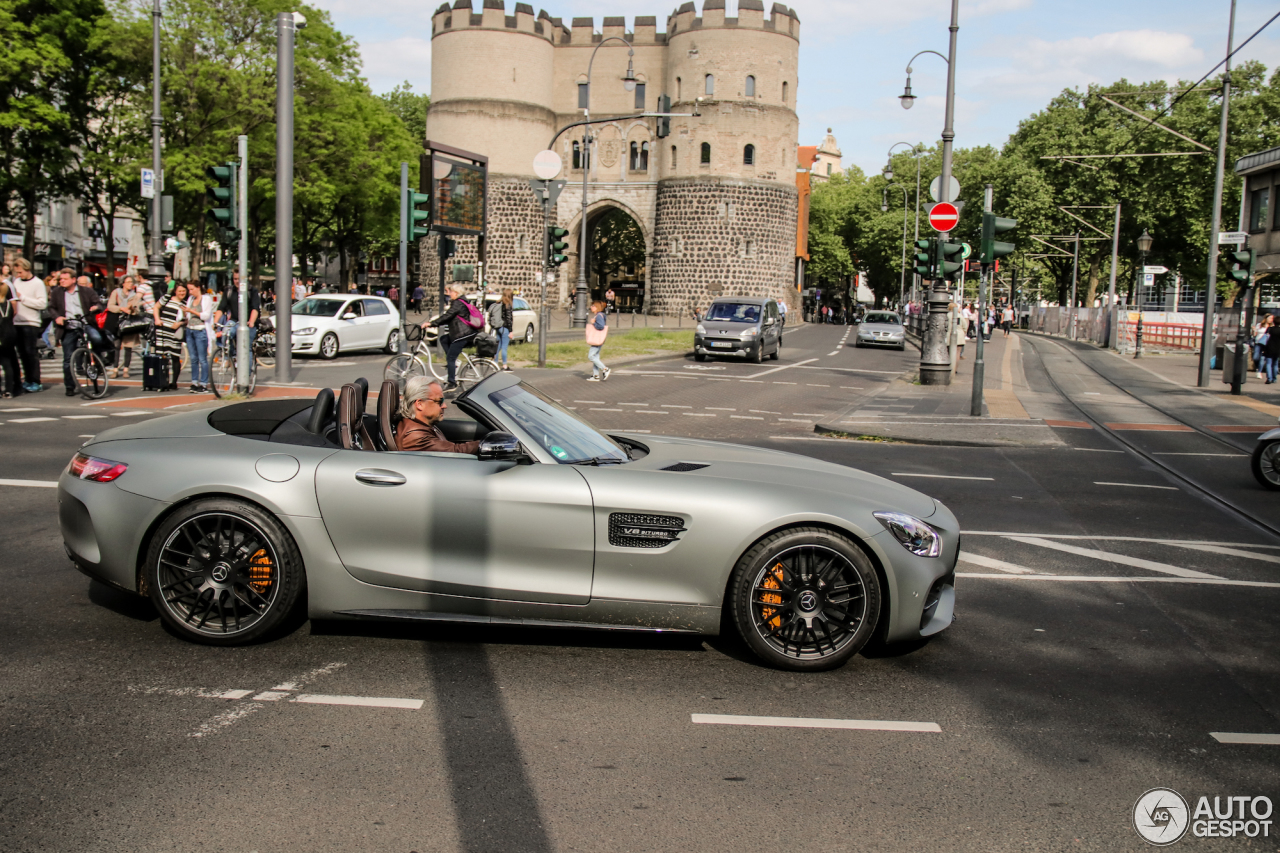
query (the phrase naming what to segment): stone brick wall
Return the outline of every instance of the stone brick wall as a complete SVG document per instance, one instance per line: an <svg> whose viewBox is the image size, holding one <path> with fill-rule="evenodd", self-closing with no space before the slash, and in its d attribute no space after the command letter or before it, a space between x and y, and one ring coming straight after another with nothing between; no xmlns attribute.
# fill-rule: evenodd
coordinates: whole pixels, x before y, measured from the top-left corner
<svg viewBox="0 0 1280 853"><path fill-rule="evenodd" d="M703 310L711 299L725 294L789 298L794 293L793 271L797 207L796 189L770 182L722 179L673 179L658 183L655 234L650 274L650 299L654 310L672 313L690 307Z"/></svg>

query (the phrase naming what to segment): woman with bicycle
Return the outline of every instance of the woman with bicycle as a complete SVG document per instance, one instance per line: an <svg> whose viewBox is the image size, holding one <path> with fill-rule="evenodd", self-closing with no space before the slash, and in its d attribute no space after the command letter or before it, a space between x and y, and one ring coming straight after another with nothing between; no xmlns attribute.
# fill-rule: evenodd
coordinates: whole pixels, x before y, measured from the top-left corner
<svg viewBox="0 0 1280 853"><path fill-rule="evenodd" d="M129 369L134 349L141 343L141 336L137 334L122 336L116 334L121 322L126 318L140 315L144 309L142 296L137 290L134 276L126 275L118 288L112 291L108 298L107 309L109 315L104 328L108 333L117 338L117 345L115 361L116 366L109 369L108 374L109 378L116 378L118 374L122 378L129 378Z"/></svg>
<svg viewBox="0 0 1280 853"><path fill-rule="evenodd" d="M190 393L200 393L209 389L209 349L208 329L212 320L213 302L211 295L201 293L201 288L197 279L187 283L187 297L182 306L186 322L186 344L191 367Z"/></svg>
<svg viewBox="0 0 1280 853"><path fill-rule="evenodd" d="M452 391L458 388L456 380L456 367L457 359L464 349L472 344L475 337L483 327L483 317L478 310L463 298L461 289L455 284L446 285L445 291L451 301L448 308L437 317L422 324L423 328L447 326L447 332L440 335L440 344L446 353L447 369L447 378L446 391Z"/></svg>
<svg viewBox="0 0 1280 853"><path fill-rule="evenodd" d="M155 324L155 354L163 359L168 359L170 367L169 383L164 390L176 391L178 387L178 377L181 367L181 347L183 343L187 309L185 304L187 297L187 287L179 282L171 292L158 300L153 310L153 316Z"/></svg>

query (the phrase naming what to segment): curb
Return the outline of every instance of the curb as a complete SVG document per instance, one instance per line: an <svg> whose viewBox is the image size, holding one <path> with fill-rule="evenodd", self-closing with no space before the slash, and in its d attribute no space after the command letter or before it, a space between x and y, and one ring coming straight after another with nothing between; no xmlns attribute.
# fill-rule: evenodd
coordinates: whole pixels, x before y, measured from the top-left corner
<svg viewBox="0 0 1280 853"><path fill-rule="evenodd" d="M842 427L821 423L814 423L814 433L821 435L835 435L866 436L886 439L886 443L896 443L923 446L954 447L1040 448L1059 445L1040 442L1036 443L1028 443L996 439L980 440L952 439L934 439L896 435L887 430L877 430L869 425ZM847 440L865 443L879 443L872 441L863 441L855 437Z"/></svg>

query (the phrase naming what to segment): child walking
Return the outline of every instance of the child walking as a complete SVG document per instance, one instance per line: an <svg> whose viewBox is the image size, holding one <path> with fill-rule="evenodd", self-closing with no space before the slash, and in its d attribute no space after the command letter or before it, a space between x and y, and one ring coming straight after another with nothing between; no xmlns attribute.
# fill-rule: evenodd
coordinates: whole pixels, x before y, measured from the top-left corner
<svg viewBox="0 0 1280 853"><path fill-rule="evenodd" d="M591 306L593 316L585 331L586 341L589 346L588 357L593 366L592 376L586 381L603 381L608 379L611 369L604 365L599 356L608 334L607 317L605 311L606 307L603 301L594 301Z"/></svg>

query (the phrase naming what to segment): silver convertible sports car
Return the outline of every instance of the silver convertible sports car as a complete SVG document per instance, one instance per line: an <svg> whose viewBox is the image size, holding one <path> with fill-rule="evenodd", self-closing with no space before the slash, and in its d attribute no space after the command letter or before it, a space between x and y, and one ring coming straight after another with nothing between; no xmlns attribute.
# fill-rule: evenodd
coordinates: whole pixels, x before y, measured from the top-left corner
<svg viewBox="0 0 1280 853"><path fill-rule="evenodd" d="M487 378L454 401L462 415L440 423L451 440L480 440L479 455L394 451L398 386L384 382L373 413L365 414L368 385L360 381L309 399L273 399L166 417L104 431L81 448L58 482L60 524L67 552L80 571L114 586L149 597L173 631L196 642L232 646L279 634L297 607L316 619L378 619L717 634L732 629L769 665L794 671L839 667L871 640L890 643L927 638L952 624L959 531L955 515L929 496L864 472L787 453L702 440L602 432L508 372Z"/></svg>

